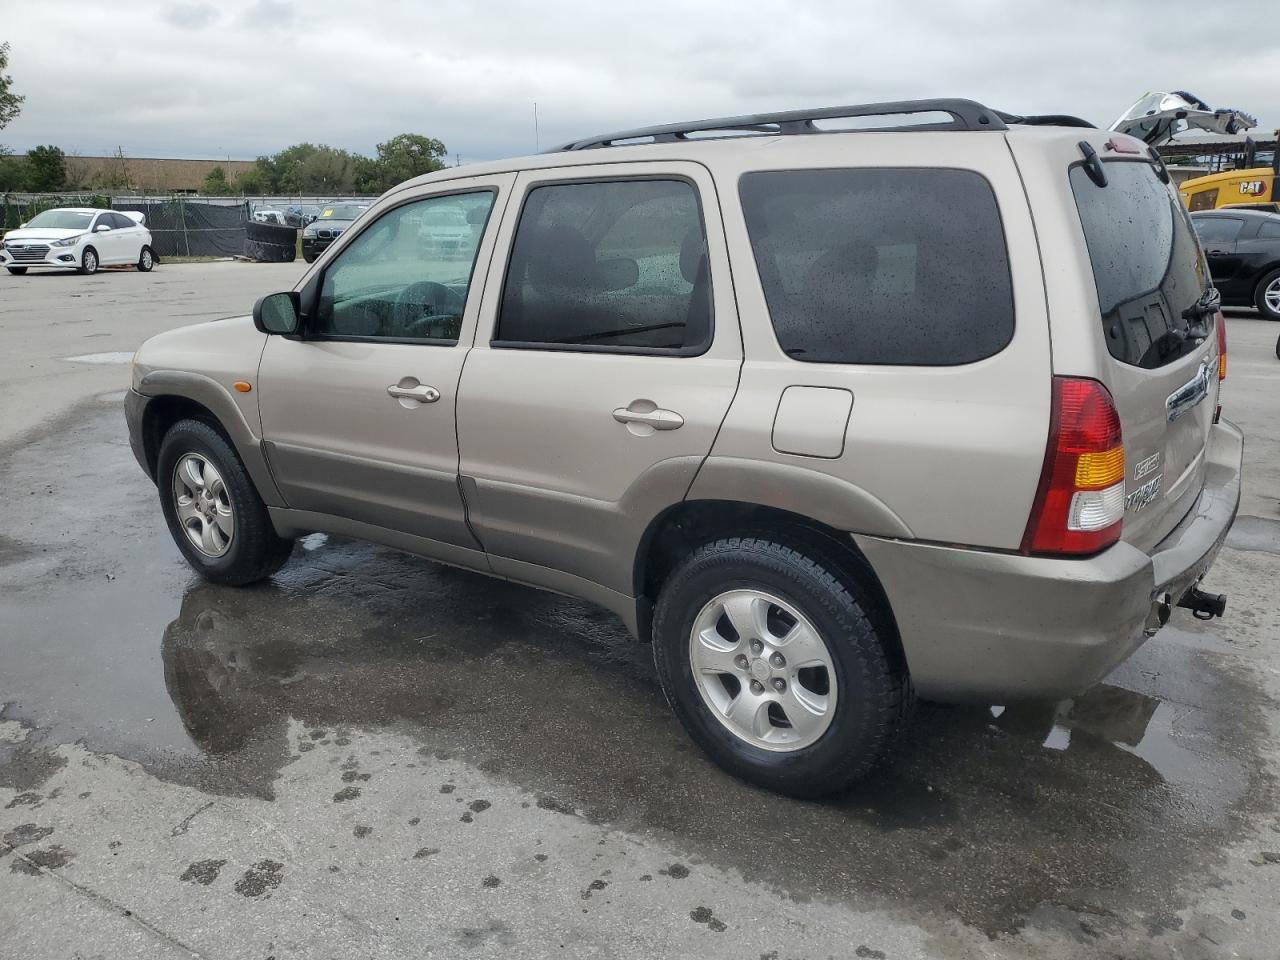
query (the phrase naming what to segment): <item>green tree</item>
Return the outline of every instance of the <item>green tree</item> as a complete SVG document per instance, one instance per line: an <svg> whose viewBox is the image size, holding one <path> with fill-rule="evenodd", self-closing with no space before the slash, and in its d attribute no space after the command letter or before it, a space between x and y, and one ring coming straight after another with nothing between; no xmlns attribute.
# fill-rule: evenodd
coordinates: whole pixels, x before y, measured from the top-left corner
<svg viewBox="0 0 1280 960"><path fill-rule="evenodd" d="M315 193L346 193L352 190L355 166L354 157L346 151L321 145L299 162L284 185L289 192Z"/></svg>
<svg viewBox="0 0 1280 960"><path fill-rule="evenodd" d="M0 43L0 130L9 124L19 113L25 97L12 92L12 77L5 72L8 67L9 43Z"/></svg>
<svg viewBox="0 0 1280 960"><path fill-rule="evenodd" d="M244 195L260 195L272 192L267 176L263 171L260 165L253 169L242 173L237 177L235 185L235 192ZM259 162L267 158L259 158Z"/></svg>
<svg viewBox="0 0 1280 960"><path fill-rule="evenodd" d="M59 147L49 145L36 147L28 151L26 160L27 172L27 190L34 192L52 192L64 189L66 181L66 168L65 155Z"/></svg>
<svg viewBox="0 0 1280 960"><path fill-rule="evenodd" d="M220 164L211 169L203 182L200 192L205 195L212 196L225 196L233 193L232 188L228 182L225 171Z"/></svg>
<svg viewBox="0 0 1280 960"><path fill-rule="evenodd" d="M382 191L414 177L442 169L445 165L443 159L446 154L446 147L440 140L417 134L405 133L377 145L377 161L381 169Z"/></svg>
<svg viewBox="0 0 1280 960"><path fill-rule="evenodd" d="M381 194L385 189L383 182L384 171L379 161L372 158L357 155L354 159L353 192L363 195Z"/></svg>
<svg viewBox="0 0 1280 960"><path fill-rule="evenodd" d="M0 193L21 191L25 189L27 178L27 170L25 157L17 156L4 146L0 144Z"/></svg>

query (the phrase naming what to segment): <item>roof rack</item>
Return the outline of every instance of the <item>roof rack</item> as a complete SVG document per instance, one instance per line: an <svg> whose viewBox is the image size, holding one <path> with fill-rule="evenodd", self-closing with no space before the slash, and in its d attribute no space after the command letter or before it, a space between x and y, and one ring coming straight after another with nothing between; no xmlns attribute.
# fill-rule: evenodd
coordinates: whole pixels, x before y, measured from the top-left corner
<svg viewBox="0 0 1280 960"><path fill-rule="evenodd" d="M1094 124L1076 116L1061 114L1033 115L1021 116L999 111L994 111L999 118L1007 124L1013 124L1033 126L1057 126L1096 129Z"/></svg>
<svg viewBox="0 0 1280 960"><path fill-rule="evenodd" d="M629 142L654 143L682 142L692 139L691 134L752 133L763 135L811 134L850 131L824 130L814 123L819 120L929 113L949 113L951 120L907 125L894 124L856 129L861 132L970 131L1002 131L1007 129L1006 120L1028 123L1028 118L1017 118L999 113L971 100L954 98L942 98L832 107L720 118L639 128L572 141L547 151L552 153L625 145Z"/></svg>

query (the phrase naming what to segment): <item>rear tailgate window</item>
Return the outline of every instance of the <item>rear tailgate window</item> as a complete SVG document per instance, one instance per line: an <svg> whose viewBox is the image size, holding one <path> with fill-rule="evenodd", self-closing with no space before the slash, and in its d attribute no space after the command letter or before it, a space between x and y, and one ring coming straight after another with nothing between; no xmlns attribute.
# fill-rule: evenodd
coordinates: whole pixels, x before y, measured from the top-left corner
<svg viewBox="0 0 1280 960"><path fill-rule="evenodd" d="M1107 187L1100 189L1089 178L1082 165L1071 168L1070 180L1092 264L1107 347L1112 356L1121 362L1149 369L1172 363L1198 347L1195 341L1185 337L1190 321L1183 314L1203 295L1208 276L1188 216L1147 161L1112 161L1105 164Z"/></svg>
<svg viewBox="0 0 1280 960"><path fill-rule="evenodd" d="M825 363L940 366L970 363L999 353L1011 340L1014 328L1012 289L1004 231L992 187L982 175L968 170L919 168L758 171L741 177L740 196L758 271L777 339L783 351L794 360Z"/></svg>

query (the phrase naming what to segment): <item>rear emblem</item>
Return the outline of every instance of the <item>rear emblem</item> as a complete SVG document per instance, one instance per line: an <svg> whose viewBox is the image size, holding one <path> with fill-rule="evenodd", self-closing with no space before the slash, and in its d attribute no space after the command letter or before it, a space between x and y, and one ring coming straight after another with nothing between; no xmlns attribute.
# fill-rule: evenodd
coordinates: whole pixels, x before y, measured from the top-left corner
<svg viewBox="0 0 1280 960"><path fill-rule="evenodd" d="M1151 473L1159 466L1161 456L1158 452L1140 461L1135 465L1133 477L1134 481L1139 480Z"/></svg>
<svg viewBox="0 0 1280 960"><path fill-rule="evenodd" d="M1125 499L1125 511L1139 512L1159 497L1162 483L1162 474L1156 476L1128 494Z"/></svg>

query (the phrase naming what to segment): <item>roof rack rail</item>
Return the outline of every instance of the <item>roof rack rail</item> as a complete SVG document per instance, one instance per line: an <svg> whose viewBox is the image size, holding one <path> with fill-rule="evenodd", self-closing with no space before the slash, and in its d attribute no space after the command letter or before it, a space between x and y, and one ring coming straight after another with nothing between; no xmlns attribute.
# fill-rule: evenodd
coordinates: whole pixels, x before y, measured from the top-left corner
<svg viewBox="0 0 1280 960"><path fill-rule="evenodd" d="M942 98L843 106L718 118L640 128L572 141L547 151L551 153L623 145L624 140L651 143L679 142L692 139L689 134L710 133L752 133L766 135L810 134L851 131L824 130L814 123L819 120L929 113L949 113L951 120L916 124L879 126L857 129L864 132L929 131L1002 131L1008 129L1001 114L971 100L954 98Z"/></svg>
<svg viewBox="0 0 1280 960"><path fill-rule="evenodd" d="M1033 115L1020 116L1000 111L994 111L1001 120L1008 124L1035 126L1057 126L1096 129L1094 124L1076 116L1061 114Z"/></svg>

